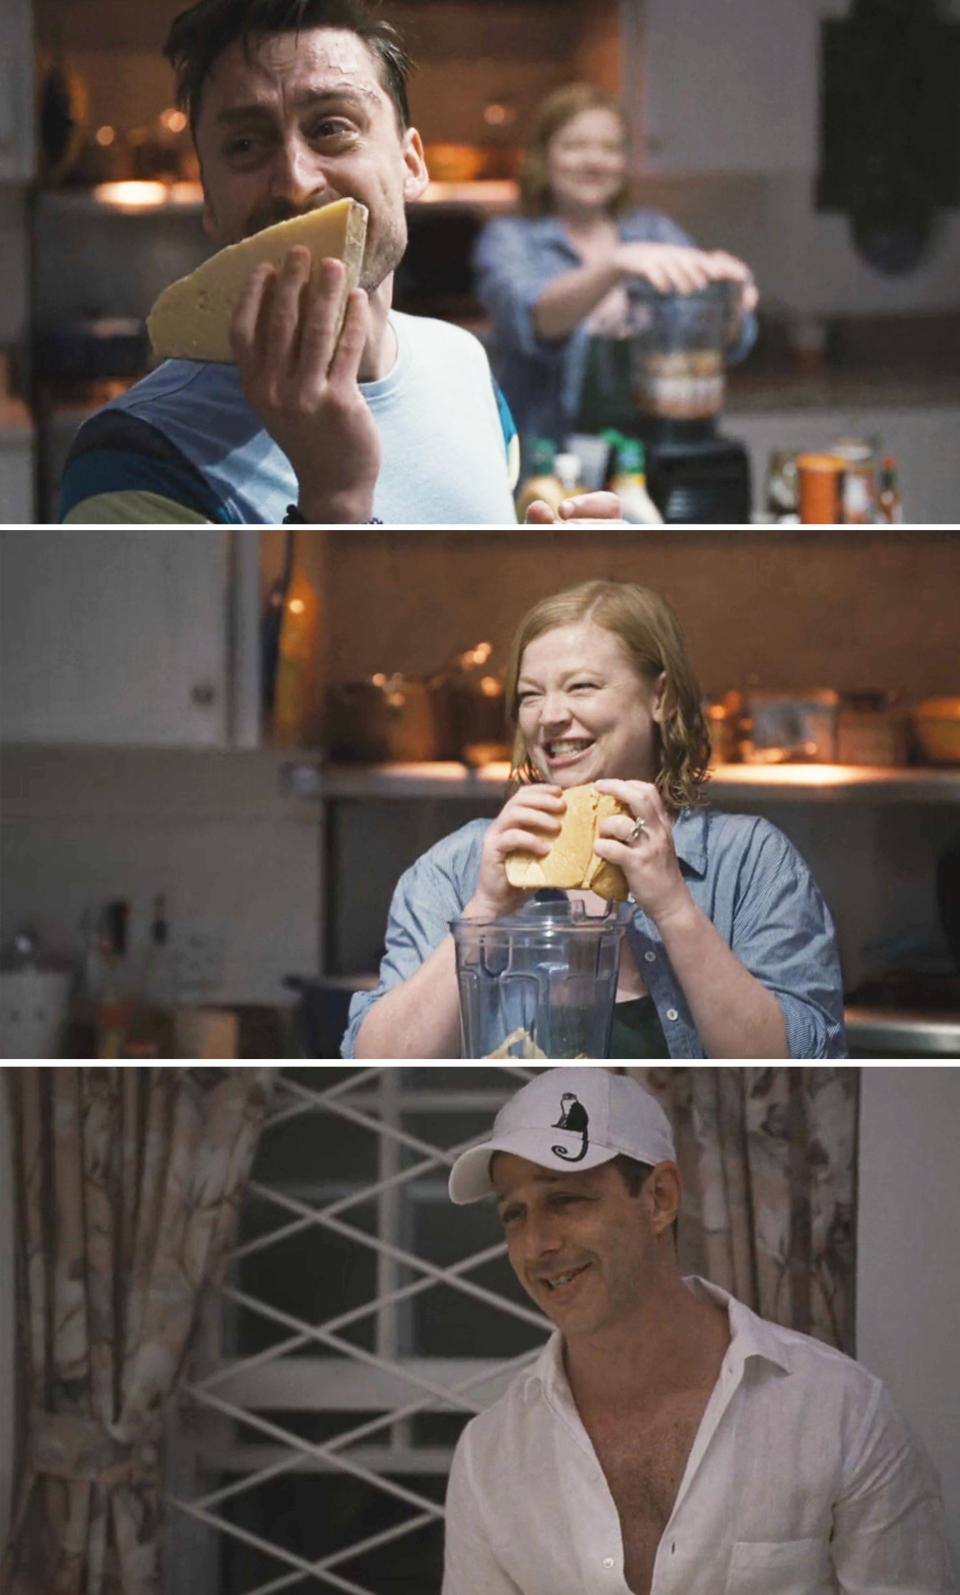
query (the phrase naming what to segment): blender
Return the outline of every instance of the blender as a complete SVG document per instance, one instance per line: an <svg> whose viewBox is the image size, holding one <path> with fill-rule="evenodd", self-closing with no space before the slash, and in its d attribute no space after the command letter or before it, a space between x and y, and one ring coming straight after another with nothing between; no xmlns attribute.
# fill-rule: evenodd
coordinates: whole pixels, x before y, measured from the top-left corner
<svg viewBox="0 0 960 1595"><path fill-rule="evenodd" d="M740 284L719 280L694 293L682 295L639 292L631 295L632 331L630 342L631 387L640 430L648 452L648 487L667 523L749 523L751 511L749 462L744 445L717 432L716 420L722 408L725 386L724 352L737 337Z"/></svg>
<svg viewBox="0 0 960 1595"><path fill-rule="evenodd" d="M591 340L577 430L588 432L612 426L643 441L646 453L648 489L666 523L745 524L751 520L750 464L743 444L718 432L717 423L725 395L725 351L737 337L740 284L733 281L715 281L695 293L660 293L639 279L629 284L627 338Z"/></svg>
<svg viewBox="0 0 960 1595"><path fill-rule="evenodd" d="M530 901L515 914L491 921L460 919L452 920L460 1001L462 1056L468 1058L501 1057L561 1059L608 1057L623 933L633 911L628 903L611 903L604 915L587 915L583 901L561 898Z"/></svg>

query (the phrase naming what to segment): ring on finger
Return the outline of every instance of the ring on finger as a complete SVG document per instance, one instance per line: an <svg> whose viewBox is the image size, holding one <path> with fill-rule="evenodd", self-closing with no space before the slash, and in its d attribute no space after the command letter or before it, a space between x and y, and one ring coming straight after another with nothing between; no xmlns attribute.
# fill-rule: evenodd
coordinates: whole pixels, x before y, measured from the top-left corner
<svg viewBox="0 0 960 1595"><path fill-rule="evenodd" d="M628 844L632 844L637 841L646 828L647 824L646 820L642 818L637 818L626 840Z"/></svg>

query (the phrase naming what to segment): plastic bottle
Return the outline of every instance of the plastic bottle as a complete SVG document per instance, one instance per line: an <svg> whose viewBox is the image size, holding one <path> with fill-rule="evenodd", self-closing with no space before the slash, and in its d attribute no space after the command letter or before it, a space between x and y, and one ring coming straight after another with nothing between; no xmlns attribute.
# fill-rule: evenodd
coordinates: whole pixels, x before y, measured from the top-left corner
<svg viewBox="0 0 960 1595"><path fill-rule="evenodd" d="M645 454L643 446L638 440L623 437L616 446L616 463L615 472L609 484L611 490L619 496L622 518L631 524L644 525L663 525L663 518L650 497L646 487Z"/></svg>
<svg viewBox="0 0 960 1595"><path fill-rule="evenodd" d="M113 900L104 906L101 917L97 948L98 963L93 979L96 995L94 1018L95 1056L99 1059L123 1058L134 1009L134 1004L129 988L129 974L127 959L129 904L124 900Z"/></svg>
<svg viewBox="0 0 960 1595"><path fill-rule="evenodd" d="M894 456L887 456L882 459L879 480L879 489L877 497L877 521L882 524L900 524L903 519L902 503L897 484L896 463Z"/></svg>
<svg viewBox="0 0 960 1595"><path fill-rule="evenodd" d="M538 499L544 500L555 511L565 495L554 473L555 447L550 439L532 438L527 450L530 467L529 474L519 486L515 500L518 520L522 522L531 503Z"/></svg>
<svg viewBox="0 0 960 1595"><path fill-rule="evenodd" d="M578 456L571 452L561 452L556 455L554 461L554 474L562 489L558 503L568 498L582 494L587 491L581 479L581 462Z"/></svg>

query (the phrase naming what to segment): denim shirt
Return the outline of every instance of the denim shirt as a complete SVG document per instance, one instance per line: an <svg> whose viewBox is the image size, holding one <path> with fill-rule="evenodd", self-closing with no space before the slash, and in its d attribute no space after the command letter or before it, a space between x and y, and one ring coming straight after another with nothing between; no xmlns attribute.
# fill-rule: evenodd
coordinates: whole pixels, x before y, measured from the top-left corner
<svg viewBox="0 0 960 1595"><path fill-rule="evenodd" d="M716 927L741 963L779 999L785 1020L791 1058L845 1058L841 972L831 916L804 860L783 833L764 818L730 814L705 807L682 810L675 822L673 840L682 873L695 903ZM404 873L395 889L389 913L385 953L376 990L354 994L341 1055L352 1057L357 1031L369 1007L385 992L410 978L449 932L449 921L459 916L475 890L487 820L473 820L433 846ZM664 1029L671 1058L697 1059L706 1056L688 1005L653 921L635 904L627 938Z"/></svg>
<svg viewBox="0 0 960 1595"><path fill-rule="evenodd" d="M565 337L546 340L536 335L532 310L547 284L556 277L583 264L558 216L538 217L504 217L492 219L481 232L474 247L473 262L478 296L494 323L494 365L522 439L544 437L559 442L574 428L586 371L590 334L584 320ZM654 210L640 208L618 219L620 241L664 243L696 248L688 235L665 215ZM756 342L757 326L753 312L743 316L739 341L726 353L729 361L741 360Z"/></svg>

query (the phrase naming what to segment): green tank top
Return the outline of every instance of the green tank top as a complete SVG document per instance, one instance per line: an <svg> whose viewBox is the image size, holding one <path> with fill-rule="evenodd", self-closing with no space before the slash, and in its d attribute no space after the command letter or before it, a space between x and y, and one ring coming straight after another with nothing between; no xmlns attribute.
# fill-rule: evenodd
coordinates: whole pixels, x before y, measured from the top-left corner
<svg viewBox="0 0 960 1595"><path fill-rule="evenodd" d="M609 1057L624 1059L663 1058L670 1056L665 1036L652 996L646 996L615 1003Z"/></svg>

